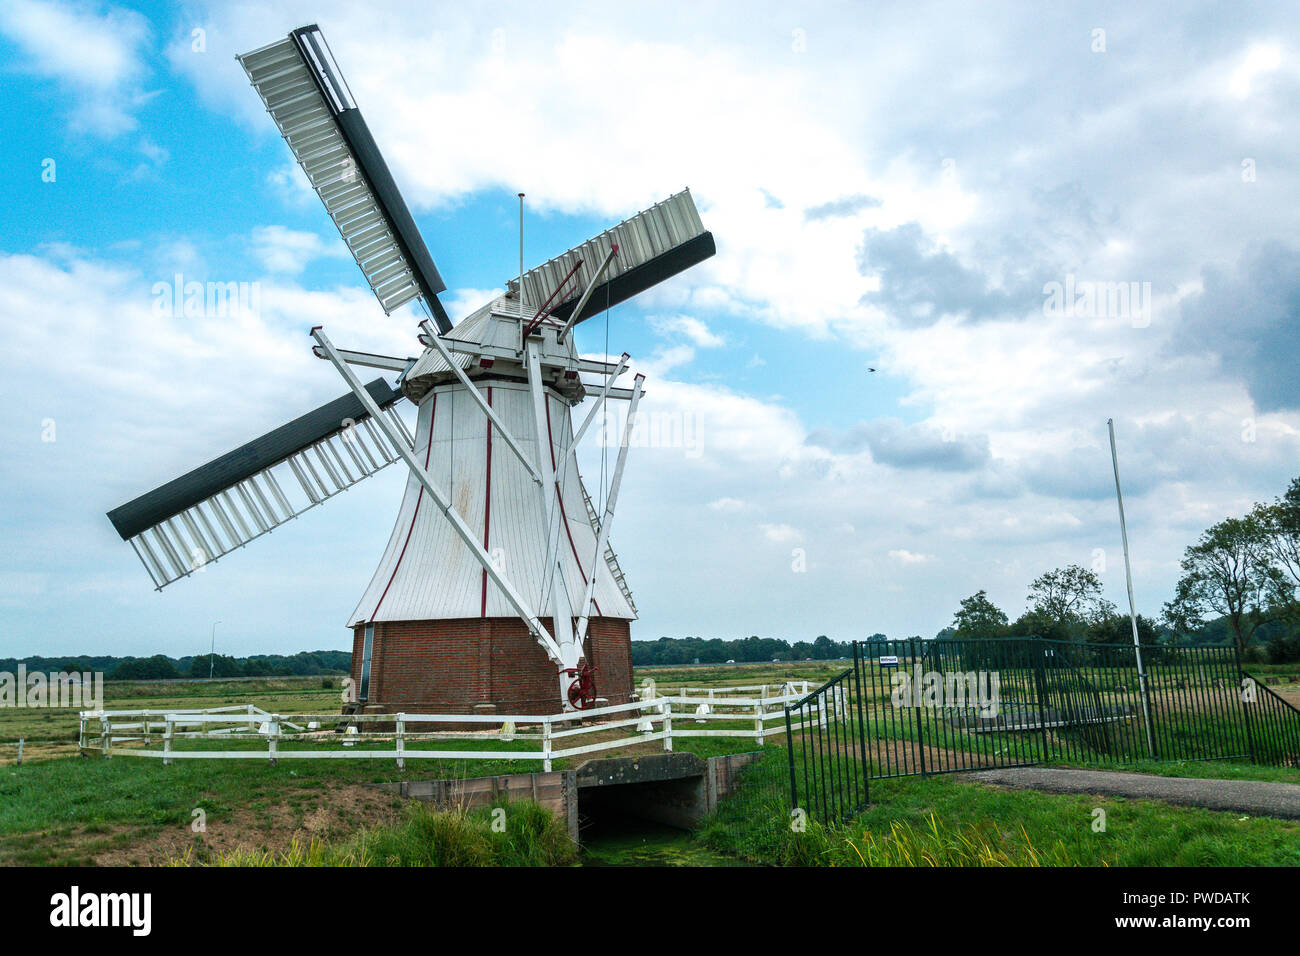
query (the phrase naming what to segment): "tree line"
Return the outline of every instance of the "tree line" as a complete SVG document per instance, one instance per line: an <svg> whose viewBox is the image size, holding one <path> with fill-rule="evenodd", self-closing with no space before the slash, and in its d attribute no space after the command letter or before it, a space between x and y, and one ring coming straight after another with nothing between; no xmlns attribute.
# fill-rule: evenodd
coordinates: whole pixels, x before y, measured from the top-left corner
<svg viewBox="0 0 1300 956"><path fill-rule="evenodd" d="M104 656L40 657L0 659L0 671L15 672L21 663L29 673L102 672L108 680L161 680L208 677L210 668L209 655L186 656L174 658L162 654L144 658ZM256 655L240 658L217 654L210 660L213 677L280 677L347 674L351 665L351 653L347 651L319 650L289 655Z"/></svg>
<svg viewBox="0 0 1300 956"><path fill-rule="evenodd" d="M1204 531L1196 542L1185 549L1173 598L1164 605L1159 620L1137 615L1138 637L1143 644L1185 644L1234 643L1247 661L1282 663L1300 660L1300 481L1297 477L1282 496L1269 503L1258 503L1244 516L1227 518ZM1043 638L1111 644L1132 642L1132 621L1103 596L1100 578L1092 571L1073 565L1047 572L1030 583L1027 609L1014 622L981 591L961 601L951 626L940 632L939 637L978 638L1037 635Z"/></svg>

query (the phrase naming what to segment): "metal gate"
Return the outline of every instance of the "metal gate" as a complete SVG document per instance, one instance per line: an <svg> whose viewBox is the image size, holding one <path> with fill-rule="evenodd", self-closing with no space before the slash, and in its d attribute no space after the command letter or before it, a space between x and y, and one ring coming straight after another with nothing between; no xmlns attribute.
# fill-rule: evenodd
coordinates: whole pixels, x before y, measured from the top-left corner
<svg viewBox="0 0 1300 956"><path fill-rule="evenodd" d="M855 642L852 666L786 710L792 805L826 822L843 819L867 803L869 780L1051 763L1115 764L1150 759L1246 759L1274 765L1300 766L1300 712L1242 670L1234 647L1144 647L1145 694L1133 646L1011 638L1005 639Z"/></svg>
<svg viewBox="0 0 1300 956"><path fill-rule="evenodd" d="M1040 758L1030 732L1036 729L1045 694L1043 677L1029 641L862 641L855 645L854 666L861 689L869 776L879 777L933 774L1034 764Z"/></svg>

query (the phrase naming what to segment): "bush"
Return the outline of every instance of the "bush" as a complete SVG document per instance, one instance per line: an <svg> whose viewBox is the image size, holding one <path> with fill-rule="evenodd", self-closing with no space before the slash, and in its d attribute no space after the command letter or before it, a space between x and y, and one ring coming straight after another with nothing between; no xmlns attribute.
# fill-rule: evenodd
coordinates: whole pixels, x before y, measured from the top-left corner
<svg viewBox="0 0 1300 956"><path fill-rule="evenodd" d="M129 659L117 665L108 675L109 680L160 680L177 679L181 676L170 659L162 655L157 655L144 659Z"/></svg>

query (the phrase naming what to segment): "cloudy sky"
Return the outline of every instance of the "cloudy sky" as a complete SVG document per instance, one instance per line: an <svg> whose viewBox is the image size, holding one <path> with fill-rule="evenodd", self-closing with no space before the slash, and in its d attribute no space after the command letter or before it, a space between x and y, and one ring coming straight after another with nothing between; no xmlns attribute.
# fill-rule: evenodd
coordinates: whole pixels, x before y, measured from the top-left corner
<svg viewBox="0 0 1300 956"><path fill-rule="evenodd" d="M310 22L320 23L451 289L444 299L455 318L483 303L517 269L516 191L527 192L526 259L536 264L687 185L719 247L715 258L581 329L579 347L596 356L627 349L647 376L647 419L684 423L683 440L632 450L613 537L643 615L633 636L928 636L949 622L959 599L982 587L1014 617L1034 575L1069 562L1100 568L1111 600L1125 600L1105 419L1117 422L1139 611L1154 614L1171 594L1181 550L1208 524L1279 492L1300 470L1297 316L1300 311L1300 10L1279 4L898 5L618 4L136 4L9 0L0 6L0 168L7 188L0 209L0 501L0 653L202 653L216 620L219 649L238 654L348 646L344 624L386 545L405 477L393 468L160 594L104 516L105 511L341 393L337 373L310 355L308 327L322 323L340 346L411 354L415 315L384 316L233 57ZM156 285L184 281L250 283L258 307L241 316L174 316L156 307ZM599 474L600 448L590 447L583 470Z"/></svg>

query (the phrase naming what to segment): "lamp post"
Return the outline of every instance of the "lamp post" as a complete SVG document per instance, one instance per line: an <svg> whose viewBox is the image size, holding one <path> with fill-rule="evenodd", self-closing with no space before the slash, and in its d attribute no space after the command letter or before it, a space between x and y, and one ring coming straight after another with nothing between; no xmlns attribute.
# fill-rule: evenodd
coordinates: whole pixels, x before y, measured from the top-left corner
<svg viewBox="0 0 1300 956"><path fill-rule="evenodd" d="M214 621L212 628L209 661L210 668L209 679L212 679L214 672L214 664L215 660L214 656L215 646L215 631L217 624L222 623L221 621Z"/></svg>

